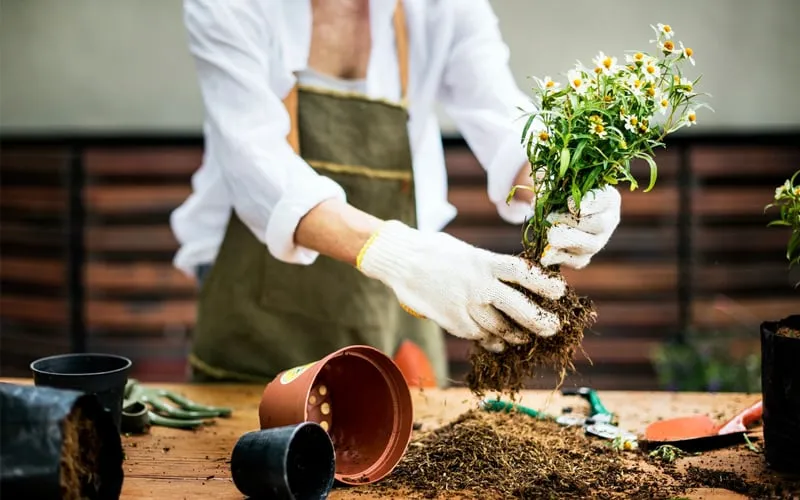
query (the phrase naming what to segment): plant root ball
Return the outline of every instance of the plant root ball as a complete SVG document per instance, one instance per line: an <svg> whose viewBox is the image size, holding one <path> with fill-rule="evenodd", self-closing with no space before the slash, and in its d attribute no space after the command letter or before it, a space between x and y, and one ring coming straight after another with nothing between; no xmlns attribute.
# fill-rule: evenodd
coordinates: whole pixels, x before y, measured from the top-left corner
<svg viewBox="0 0 800 500"><path fill-rule="evenodd" d="M585 330L595 323L597 315L593 304L588 298L578 296L574 289L568 286L564 295L557 302L534 294L524 289L512 284L533 302L558 316L561 324L561 329L552 337L542 337L530 332L530 343L518 345L507 345L502 353L494 353L484 349L476 342L470 355L471 369L466 378L469 389L478 397L483 397L486 392L492 391L514 395L524 388L526 381L535 376L542 367L554 369L558 377L558 387L562 384L568 371L575 371L573 362L576 351L580 349L585 356L581 346ZM551 276L561 275L558 270L544 269L545 273ZM532 266L543 267L536 262L526 258Z"/></svg>

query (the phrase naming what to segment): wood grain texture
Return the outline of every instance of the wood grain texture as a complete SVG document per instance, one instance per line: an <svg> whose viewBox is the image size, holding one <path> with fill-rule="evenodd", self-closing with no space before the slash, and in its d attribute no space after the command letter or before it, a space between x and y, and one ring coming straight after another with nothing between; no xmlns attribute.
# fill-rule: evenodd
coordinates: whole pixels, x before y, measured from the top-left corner
<svg viewBox="0 0 800 500"><path fill-rule="evenodd" d="M186 431L155 427L147 435L123 437L125 450L123 500L160 498L165 500L189 498L243 499L231 479L229 462L231 452L238 438L245 433L258 428L257 409L263 387L256 385L189 385L159 384L156 386L174 390L201 403L233 407L233 415L227 419L218 419L216 424L197 431ZM632 392L602 392L601 397L606 408L619 415L620 426L640 435L647 423L660 418L700 414L707 414L718 420L729 418L759 399L758 395ZM444 424L468 409L476 406L477 402L465 389L412 391L416 421L421 423L424 429L431 429ZM763 456L752 453L744 454L721 450L683 459L678 462L679 467L701 463L725 471L744 472L753 479L770 475L763 465ZM572 406L577 413L586 411L584 402L574 397L566 397L545 391L526 391L522 396L521 404L557 414L565 406ZM368 486L350 487L339 486L331 493L330 499L402 498L402 493L377 495ZM689 498L708 498L706 490L698 490ZM751 434L754 438L761 439L761 429L756 426ZM740 498L735 496L718 496L714 498ZM30 383L27 379L12 382ZM727 492L715 491L716 496Z"/></svg>

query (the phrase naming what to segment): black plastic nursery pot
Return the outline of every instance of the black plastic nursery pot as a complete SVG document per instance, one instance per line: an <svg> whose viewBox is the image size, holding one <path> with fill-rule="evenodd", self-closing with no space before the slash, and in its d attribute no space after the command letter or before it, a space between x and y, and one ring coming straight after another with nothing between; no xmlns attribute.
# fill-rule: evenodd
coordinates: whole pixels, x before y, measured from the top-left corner
<svg viewBox="0 0 800 500"><path fill-rule="evenodd" d="M777 321L768 321L761 324L763 424L765 457L769 467L776 471L800 474L800 416L800 315L792 315ZM781 333L791 330L798 332L794 336Z"/></svg>
<svg viewBox="0 0 800 500"><path fill-rule="evenodd" d="M109 412L116 427L119 431L121 424L121 415L124 392L132 362L127 358L117 355L94 353L78 353L58 355L39 359L30 364L35 385L74 390L95 395L105 409Z"/></svg>
<svg viewBox="0 0 800 500"><path fill-rule="evenodd" d="M120 497L124 476L121 438L109 414L102 406L96 396L77 391L27 385L0 383L0 498L50 500L114 500Z"/></svg>
<svg viewBox="0 0 800 500"><path fill-rule="evenodd" d="M326 498L334 483L335 467L335 454L333 444L327 432L316 422L308 421L298 424L249 432L240 437L232 452L231 461L232 478L238 490L252 499L295 500L313 500Z"/></svg>

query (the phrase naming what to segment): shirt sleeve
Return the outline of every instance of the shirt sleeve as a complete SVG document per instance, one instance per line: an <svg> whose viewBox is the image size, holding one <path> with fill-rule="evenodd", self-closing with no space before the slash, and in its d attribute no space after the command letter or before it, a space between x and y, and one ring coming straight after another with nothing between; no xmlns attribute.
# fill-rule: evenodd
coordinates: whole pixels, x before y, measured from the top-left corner
<svg viewBox="0 0 800 500"><path fill-rule="evenodd" d="M241 220L277 259L285 262L306 265L313 263L320 254L294 243L294 233L301 218L322 201L333 198L345 200L344 190L331 179L317 174L292 148L286 139L290 129L290 120L281 98L271 89L269 55L278 53L256 0L184 0L184 21L188 34L190 52L195 62L206 115L205 124L206 140L214 140L213 160L219 164L229 190L234 209Z"/></svg>
<svg viewBox="0 0 800 500"><path fill-rule="evenodd" d="M506 201L518 172L529 162L521 136L525 121L524 110L532 110L532 100L519 89L509 68L509 50L502 38L495 13L487 0L452 0L452 13L454 17L454 30L448 59L440 86L439 99L444 111L451 117L479 162L487 172L487 193L503 219L512 223L522 223L530 213L530 204L516 200Z"/></svg>

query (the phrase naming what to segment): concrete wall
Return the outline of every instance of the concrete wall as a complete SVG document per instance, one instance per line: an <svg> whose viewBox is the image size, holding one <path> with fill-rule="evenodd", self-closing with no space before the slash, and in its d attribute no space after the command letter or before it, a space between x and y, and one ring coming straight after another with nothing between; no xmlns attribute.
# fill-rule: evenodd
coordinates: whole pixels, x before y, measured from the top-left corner
<svg viewBox="0 0 800 500"><path fill-rule="evenodd" d="M181 17L181 0L2 0L0 45L0 131L9 132L198 133L203 112L193 66L187 52ZM646 48L651 37L650 23L665 22L673 25L678 37L695 50L698 65L694 73L704 73L703 90L711 93L716 114L700 114L698 131L750 130L797 128L800 123L800 101L795 94L800 75L800 32L795 25L800 17L800 0L608 0L573 0L569 2L534 0L492 0L512 54L512 67L522 88L530 88L529 76L557 75L571 67L577 58L588 63L599 49L621 56L624 50ZM454 132L445 117L445 133Z"/></svg>

